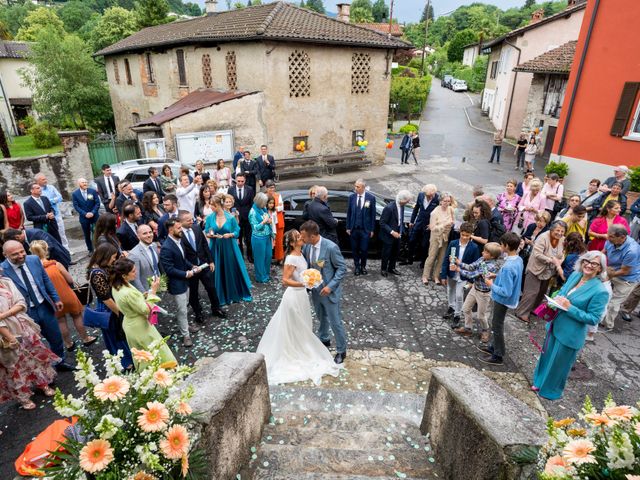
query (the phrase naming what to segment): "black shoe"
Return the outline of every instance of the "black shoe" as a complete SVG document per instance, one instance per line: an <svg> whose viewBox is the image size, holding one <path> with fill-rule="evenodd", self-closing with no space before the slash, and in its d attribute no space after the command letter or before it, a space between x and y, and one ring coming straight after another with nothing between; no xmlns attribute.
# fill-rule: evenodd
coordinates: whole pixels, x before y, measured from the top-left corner
<svg viewBox="0 0 640 480"><path fill-rule="evenodd" d="M217 310L212 310L212 315L216 317L223 318L223 319L228 317L227 313L221 309L215 309Z"/></svg>
<svg viewBox="0 0 640 480"><path fill-rule="evenodd" d="M627 322L631 322L633 320L630 314L626 312L620 312L620 315L623 320Z"/></svg>
<svg viewBox="0 0 640 480"><path fill-rule="evenodd" d="M329 339L328 341L322 341L322 344L329 349L331 347L331 343Z"/></svg>
<svg viewBox="0 0 640 480"><path fill-rule="evenodd" d="M203 325L205 324L205 320L201 317L196 317L195 319L194 317L194 322L198 324L199 325Z"/></svg>
<svg viewBox="0 0 640 480"><path fill-rule="evenodd" d="M65 348L68 352L72 352L76 350L77 344L77 343L74 339L71 344L70 346L65 346Z"/></svg>
<svg viewBox="0 0 640 480"><path fill-rule="evenodd" d="M360 269L355 269L354 274L356 276L362 275L361 274Z"/></svg>
<svg viewBox="0 0 640 480"><path fill-rule="evenodd" d="M503 361L502 357L499 357L495 355L479 355L478 358L481 362L492 365L498 366L503 365Z"/></svg>
<svg viewBox="0 0 640 480"><path fill-rule="evenodd" d="M489 160L491 161L488 161L488 163L493 163L493 160Z"/></svg>
<svg viewBox="0 0 640 480"><path fill-rule="evenodd" d="M337 364L341 364L343 363L345 358L346 358L346 352L342 352L344 353L337 353L334 358L334 362Z"/></svg>
<svg viewBox="0 0 640 480"><path fill-rule="evenodd" d="M454 315L453 318L452 325L451 323L451 328L454 329L458 327L461 319L459 315Z"/></svg>
<svg viewBox="0 0 640 480"><path fill-rule="evenodd" d="M442 318L448 320L452 318L453 318L455 312L453 308L452 307L448 307L448 309L446 313L444 314Z"/></svg>
<svg viewBox="0 0 640 480"><path fill-rule="evenodd" d="M400 273L397 269L391 269L393 270L389 270L389 274L390 273L394 275L400 276L401 275L401 271Z"/></svg>
<svg viewBox="0 0 640 480"><path fill-rule="evenodd" d="M490 355L493 355L494 350L492 346L490 345L477 344L476 347L480 352Z"/></svg>
<svg viewBox="0 0 640 480"><path fill-rule="evenodd" d="M364 267L363 266L360 270L361 275L367 275L368 273L367 269Z"/></svg>
<svg viewBox="0 0 640 480"><path fill-rule="evenodd" d="M54 366L55 369L60 372L68 372L75 371L76 367L70 364L65 361L62 361Z"/></svg>
<svg viewBox="0 0 640 480"><path fill-rule="evenodd" d="M383 277L387 277L388 275L387 271L382 270L381 272L381 276Z"/></svg>

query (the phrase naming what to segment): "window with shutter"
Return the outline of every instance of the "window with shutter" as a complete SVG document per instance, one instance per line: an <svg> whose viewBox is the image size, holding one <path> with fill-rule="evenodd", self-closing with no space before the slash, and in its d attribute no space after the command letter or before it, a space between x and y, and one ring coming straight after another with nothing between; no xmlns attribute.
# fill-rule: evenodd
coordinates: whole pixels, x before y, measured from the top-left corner
<svg viewBox="0 0 640 480"><path fill-rule="evenodd" d="M640 82L626 82L623 89L620 100L614 119L610 134L613 136L621 137L625 136L627 125L629 122L632 110L635 104L638 91L640 88Z"/></svg>
<svg viewBox="0 0 640 480"><path fill-rule="evenodd" d="M132 78L130 68L129 61L130 60L126 59L124 61L125 68L126 82L128 85L132 85Z"/></svg>
<svg viewBox="0 0 640 480"><path fill-rule="evenodd" d="M150 84L155 84L155 78L152 61L151 53L147 52L145 55L145 62L147 77L147 83Z"/></svg>
<svg viewBox="0 0 640 480"><path fill-rule="evenodd" d="M178 49L176 52L178 69L179 79L179 86L187 86L187 79L185 65L185 61L184 50Z"/></svg>
<svg viewBox="0 0 640 480"><path fill-rule="evenodd" d="M116 59L114 59L113 62L113 68L115 80L117 84L120 84L120 77L119 72L118 63Z"/></svg>

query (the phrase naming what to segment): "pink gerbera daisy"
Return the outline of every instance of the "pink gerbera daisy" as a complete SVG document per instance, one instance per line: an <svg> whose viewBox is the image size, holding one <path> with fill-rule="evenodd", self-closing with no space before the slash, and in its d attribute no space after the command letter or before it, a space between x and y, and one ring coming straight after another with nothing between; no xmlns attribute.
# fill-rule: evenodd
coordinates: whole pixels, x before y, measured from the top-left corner
<svg viewBox="0 0 640 480"><path fill-rule="evenodd" d="M165 433L165 437L160 442L160 449L165 457L172 460L178 460L188 453L189 445L189 436L185 427L181 425L174 425Z"/></svg>
<svg viewBox="0 0 640 480"><path fill-rule="evenodd" d="M586 463L596 463L596 459L591 453L597 449L591 441L583 439L578 439L569 443L564 447L562 455L563 459L568 463L579 465Z"/></svg>
<svg viewBox="0 0 640 480"><path fill-rule="evenodd" d="M116 401L123 398L129 390L130 386L128 382L124 378L117 376L113 376L106 379L94 387L94 394L99 400L103 401L107 400Z"/></svg>
<svg viewBox="0 0 640 480"><path fill-rule="evenodd" d="M112 448L107 440L97 439L87 443L81 450L79 456L80 466L85 472L94 473L100 471L107 467L114 457Z"/></svg>
<svg viewBox="0 0 640 480"><path fill-rule="evenodd" d="M160 431L166 428L169 417L169 413L166 407L161 402L147 402L147 408L143 407L138 410L141 414L137 419L137 423L142 430L146 432L155 432Z"/></svg>

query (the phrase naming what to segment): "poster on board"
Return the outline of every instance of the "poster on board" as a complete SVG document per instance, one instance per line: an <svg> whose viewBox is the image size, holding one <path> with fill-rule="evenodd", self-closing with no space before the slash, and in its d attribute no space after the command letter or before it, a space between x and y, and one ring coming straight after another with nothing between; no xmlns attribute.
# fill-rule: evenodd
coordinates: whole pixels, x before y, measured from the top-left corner
<svg viewBox="0 0 640 480"><path fill-rule="evenodd" d="M153 139L147 139L143 140L144 148L144 154L145 158L166 158L166 147L164 138L155 138Z"/></svg>
<svg viewBox="0 0 640 480"><path fill-rule="evenodd" d="M224 131L211 131L180 134L176 135L175 140L176 150L179 162L186 165L194 165L197 160L202 160L207 164L214 164L219 158L228 161L232 160L234 154L233 145L233 138L231 129Z"/></svg>

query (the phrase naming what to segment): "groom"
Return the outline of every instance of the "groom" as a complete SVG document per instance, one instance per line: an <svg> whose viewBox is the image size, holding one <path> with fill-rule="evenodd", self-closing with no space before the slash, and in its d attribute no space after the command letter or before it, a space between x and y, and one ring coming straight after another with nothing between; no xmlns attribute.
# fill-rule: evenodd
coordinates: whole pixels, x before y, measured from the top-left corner
<svg viewBox="0 0 640 480"><path fill-rule="evenodd" d="M346 264L338 246L331 241L320 236L318 224L313 221L307 221L301 226L300 231L304 243L303 254L310 268L315 268L321 272L323 283L311 291L315 311L320 323L318 335L324 345L330 348L330 329L334 331L337 352L334 358L335 363L339 364L343 363L346 356L347 339L341 315L341 308L340 304L342 291L341 282L346 272Z"/></svg>

